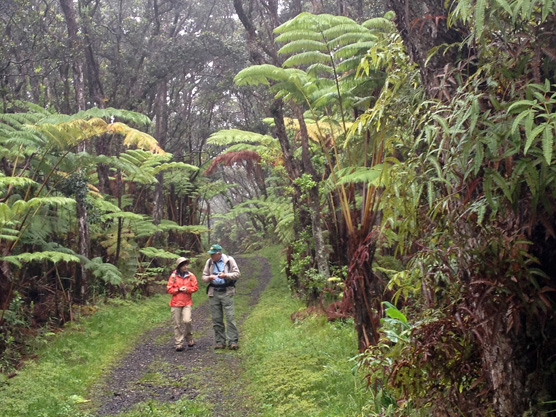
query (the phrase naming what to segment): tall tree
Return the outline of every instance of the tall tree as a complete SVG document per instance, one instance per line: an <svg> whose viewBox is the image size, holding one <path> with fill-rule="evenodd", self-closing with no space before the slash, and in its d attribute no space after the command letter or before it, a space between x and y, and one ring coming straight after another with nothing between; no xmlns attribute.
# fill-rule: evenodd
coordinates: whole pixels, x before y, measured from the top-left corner
<svg viewBox="0 0 556 417"><path fill-rule="evenodd" d="M79 26L73 0L60 0L60 4L64 14L67 26L68 34L68 48L72 53L72 62L75 98L78 112L86 109L84 69L83 50L83 45L78 35ZM79 254L89 259L90 247L90 236L88 218L88 214L85 199L86 194L80 193L76 205L79 241L78 239ZM85 267L84 263L82 263L76 277L76 288L78 291L78 298L82 303L86 300L88 293L88 272ZM81 143L77 146L79 151L85 151L85 143Z"/></svg>

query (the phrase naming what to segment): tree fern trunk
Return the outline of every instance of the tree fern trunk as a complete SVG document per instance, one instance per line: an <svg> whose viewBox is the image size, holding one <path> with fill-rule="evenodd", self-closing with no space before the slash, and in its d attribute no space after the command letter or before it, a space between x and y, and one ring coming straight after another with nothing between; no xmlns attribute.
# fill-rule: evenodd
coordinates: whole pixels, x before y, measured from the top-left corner
<svg viewBox="0 0 556 417"><path fill-rule="evenodd" d="M443 83L443 75L449 67L454 67L458 59L458 47L448 48L445 52L439 52L429 58L429 53L432 48L444 44L450 44L463 41L469 30L462 26L447 27L448 10L444 6L446 0L388 0L388 5L396 14L396 24L411 59L419 65L422 82L428 97L446 98L451 96L452 90L458 87L449 83Z"/></svg>

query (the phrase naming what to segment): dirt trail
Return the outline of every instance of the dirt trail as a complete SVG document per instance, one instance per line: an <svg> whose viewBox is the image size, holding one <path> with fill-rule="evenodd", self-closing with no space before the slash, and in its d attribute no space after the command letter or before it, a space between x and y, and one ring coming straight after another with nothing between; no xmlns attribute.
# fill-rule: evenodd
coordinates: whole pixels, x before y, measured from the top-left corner
<svg viewBox="0 0 556 417"><path fill-rule="evenodd" d="M114 415L127 411L137 403L152 400L164 402L173 402L185 397L191 399L201 395L205 401L214 405L213 416L252 416L257 414L252 410L246 409L245 392L237 383L238 377L241 372L241 359L237 352L228 350L214 351L214 340L208 302L204 302L201 306L193 308L193 329L196 345L181 352L176 352L173 345L173 330L169 321L142 336L141 341L110 373L103 382L94 388L93 403L98 407L94 413L95 417ZM237 286L237 296L247 296L251 305L255 305L271 277L270 266L264 257L235 257L243 276L248 277L257 272L258 280L257 287L250 291L243 288L240 281ZM241 326L246 316L236 318L241 332ZM221 382L223 378L235 381L224 386ZM199 291L204 291L204 287L201 283Z"/></svg>

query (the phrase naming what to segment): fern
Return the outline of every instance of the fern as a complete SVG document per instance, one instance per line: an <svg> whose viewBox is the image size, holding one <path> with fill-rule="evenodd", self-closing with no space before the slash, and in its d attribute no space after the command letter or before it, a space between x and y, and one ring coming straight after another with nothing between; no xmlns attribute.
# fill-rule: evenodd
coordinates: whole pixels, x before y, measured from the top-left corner
<svg viewBox="0 0 556 417"><path fill-rule="evenodd" d="M283 64L284 67L307 66L316 63L326 64L331 62L331 55L317 51L308 51L299 53L288 58Z"/></svg>
<svg viewBox="0 0 556 417"><path fill-rule="evenodd" d="M103 281L112 285L120 285L123 280L123 276L119 269L115 265L108 263L103 262L102 258L96 257L85 263L85 268L91 271L95 277L100 279Z"/></svg>
<svg viewBox="0 0 556 417"><path fill-rule="evenodd" d="M0 187L6 187L10 186L15 187L22 187L35 186L39 184L37 183L31 179L23 177L8 177L0 176Z"/></svg>
<svg viewBox="0 0 556 417"><path fill-rule="evenodd" d="M235 143L242 142L262 144L265 145L271 143L275 143L276 139L271 136L261 134L257 133L235 129L229 129L225 130L221 130L212 134L208 139L206 143L221 146L228 146Z"/></svg>
<svg viewBox="0 0 556 417"><path fill-rule="evenodd" d="M23 266L22 263L25 263L41 261L46 261L54 263L65 262L81 262L78 256L73 255L65 253L52 251L46 251L44 252L22 253L20 254L0 257L0 260L6 262L11 263L15 265L20 268Z"/></svg>
<svg viewBox="0 0 556 417"><path fill-rule="evenodd" d="M295 53L303 51L314 51L327 52L328 50L327 45L322 42L317 41L308 39L302 39L290 42L278 50L278 54L286 54Z"/></svg>
<svg viewBox="0 0 556 417"><path fill-rule="evenodd" d="M376 165L370 168L365 167L349 168L345 168L337 172L338 184L361 183L365 183L373 185L376 187L380 186L379 181L382 174L383 176L383 166L382 164Z"/></svg>
<svg viewBox="0 0 556 417"><path fill-rule="evenodd" d="M135 221L144 221L146 217L145 215L138 214L131 212L123 211L119 211L117 212L107 213L101 216L103 222L104 221L105 221L117 219L121 219Z"/></svg>
<svg viewBox="0 0 556 417"><path fill-rule="evenodd" d="M140 249L139 252L149 258L175 259L177 259L179 255L160 249L159 249L152 247L145 247L147 248Z"/></svg>

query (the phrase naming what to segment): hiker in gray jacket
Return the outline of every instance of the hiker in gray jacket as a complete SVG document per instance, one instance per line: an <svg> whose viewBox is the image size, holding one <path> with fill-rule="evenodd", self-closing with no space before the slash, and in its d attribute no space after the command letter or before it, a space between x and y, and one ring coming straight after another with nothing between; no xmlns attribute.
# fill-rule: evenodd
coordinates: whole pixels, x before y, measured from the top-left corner
<svg viewBox="0 0 556 417"><path fill-rule="evenodd" d="M206 263L202 275L202 281L208 284L207 293L209 297L209 302L215 337L215 349L222 349L227 346L233 350L237 350L239 334L234 317L234 306L235 284L240 275L240 271L235 260L233 258L222 253L222 247L214 243L209 250L210 257ZM224 315L226 319L226 324L224 324Z"/></svg>

